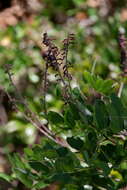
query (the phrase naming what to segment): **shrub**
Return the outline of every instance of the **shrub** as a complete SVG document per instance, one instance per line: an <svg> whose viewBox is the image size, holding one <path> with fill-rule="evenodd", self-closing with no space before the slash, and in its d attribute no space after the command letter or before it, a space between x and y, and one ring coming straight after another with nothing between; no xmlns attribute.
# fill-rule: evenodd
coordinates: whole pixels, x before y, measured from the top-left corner
<svg viewBox="0 0 127 190"><path fill-rule="evenodd" d="M63 48L61 49L54 45L53 40L45 33L43 38L43 42L46 47L46 51L43 52L42 55L45 61L45 69L43 77L43 99L42 99L44 111L43 116L47 122L46 126L39 120L39 114L37 115L31 111L27 102L18 91L13 81L9 64L5 66L9 79L17 94L17 99L12 97L8 94L9 97L16 109L20 110L26 119L32 123L45 137L42 138L42 143L35 145L31 148L25 148L22 156L17 153L8 156L12 166L12 177L2 174L0 176L9 181L16 179L20 180L25 186L31 189L42 189L55 183L56 189L66 190L99 189L106 189L113 190L118 189L126 185L127 177L127 138L126 140L127 132L126 133L127 124L126 115L127 109L123 104L120 97L121 93L121 86L120 88L119 97L117 96L114 88L113 87L115 82L110 79L105 80L95 75L85 71L83 75L83 79L84 81L94 93L89 97L84 95L79 86L72 88L71 83L73 77L70 73L69 69L72 65L68 60L68 53L69 47L74 41L74 35L69 33L68 37L63 41ZM64 103L63 109L61 113L49 110L48 110L45 99L48 89L47 78L48 74L52 69L57 79L56 92L56 97L61 98ZM126 56L124 56L124 64L121 62L124 77L126 75L125 62ZM121 56L123 56L124 47L120 46L121 50ZM120 41L120 45L124 41Z"/></svg>

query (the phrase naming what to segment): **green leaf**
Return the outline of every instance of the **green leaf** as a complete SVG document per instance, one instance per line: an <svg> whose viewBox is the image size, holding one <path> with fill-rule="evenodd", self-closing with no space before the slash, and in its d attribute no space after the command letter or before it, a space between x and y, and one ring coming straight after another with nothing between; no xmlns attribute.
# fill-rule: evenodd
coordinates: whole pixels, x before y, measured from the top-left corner
<svg viewBox="0 0 127 190"><path fill-rule="evenodd" d="M120 169L125 170L127 170L127 160L123 160L120 164Z"/></svg>
<svg viewBox="0 0 127 190"><path fill-rule="evenodd" d="M107 176L108 176L111 170L106 162L98 161L100 160L95 160L94 162L95 166L99 168L100 169L102 169L104 175Z"/></svg>
<svg viewBox="0 0 127 190"><path fill-rule="evenodd" d="M73 0L73 2L77 5L75 6L79 6L87 0Z"/></svg>
<svg viewBox="0 0 127 190"><path fill-rule="evenodd" d="M77 137L77 138L72 137L68 137L67 140L68 144L73 148L78 149L76 150L81 150L84 144L84 143L81 139Z"/></svg>
<svg viewBox="0 0 127 190"><path fill-rule="evenodd" d="M72 158L68 156L64 157L66 158L62 157L58 158L55 163L56 170L58 171L65 172L70 172L74 170L74 163Z"/></svg>
<svg viewBox="0 0 127 190"><path fill-rule="evenodd" d="M109 125L109 117L105 104L100 100L96 100L95 107L95 111L94 109L95 114L95 118L98 126L100 129L104 129L108 127Z"/></svg>
<svg viewBox="0 0 127 190"><path fill-rule="evenodd" d="M120 98L119 98L114 94L112 94L111 97L111 101L112 101L108 106L108 110L110 117L111 122L110 123L110 127L113 132L115 132L115 133L120 131L124 129L124 120L125 114L126 116L125 110L120 100Z"/></svg>
<svg viewBox="0 0 127 190"><path fill-rule="evenodd" d="M73 98L83 102L85 102L85 98L82 94L79 88L77 87L75 87L72 91Z"/></svg>
<svg viewBox="0 0 127 190"><path fill-rule="evenodd" d="M51 123L56 125L61 124L65 121L64 120L62 116L58 113L53 111L49 111L48 114L48 118Z"/></svg>
<svg viewBox="0 0 127 190"><path fill-rule="evenodd" d="M37 189L41 189L46 187L50 185L43 182L44 181L40 181L34 185L33 188Z"/></svg>
<svg viewBox="0 0 127 190"><path fill-rule="evenodd" d="M10 182L14 179L12 177L4 173L0 172L0 178L1 178L9 182Z"/></svg>
<svg viewBox="0 0 127 190"><path fill-rule="evenodd" d="M96 77L94 75L90 75L92 74L87 71L85 71L83 77L84 75L84 78L88 83L91 87L95 87Z"/></svg>
<svg viewBox="0 0 127 190"><path fill-rule="evenodd" d="M71 109L68 109L65 111L64 120L67 125L68 126L70 127L68 128L73 128L75 125L75 120L71 111L69 110Z"/></svg>
<svg viewBox="0 0 127 190"><path fill-rule="evenodd" d="M61 98L62 94L61 93L61 89L59 85L57 85L55 89L55 93L58 98Z"/></svg>
<svg viewBox="0 0 127 190"><path fill-rule="evenodd" d="M15 153L15 155L14 153L12 157L11 155L8 156L9 160L14 168L20 168L24 170L26 166L25 167L25 163L23 163L23 161L21 159L19 154Z"/></svg>
<svg viewBox="0 0 127 190"><path fill-rule="evenodd" d="M30 173L28 169L28 167L27 163L23 162L21 159L19 154L14 154L13 156L9 155L9 161L10 161L12 165L12 169L14 173L15 173L17 178L24 184L27 186L25 187L31 188L33 181L32 182L32 177L29 175Z"/></svg>
<svg viewBox="0 0 127 190"><path fill-rule="evenodd" d="M33 152L32 149L28 148L26 148L25 147L24 152L28 157L32 157L33 156Z"/></svg>
<svg viewBox="0 0 127 190"><path fill-rule="evenodd" d="M39 161L42 160L43 152L42 153L42 148L38 145L36 145L32 150L33 152L33 154L32 158L34 158L34 159Z"/></svg>
<svg viewBox="0 0 127 190"><path fill-rule="evenodd" d="M26 187L31 188L33 183L33 182L32 178L26 170L23 170L19 168L13 168L13 170L16 175L16 176Z"/></svg>
<svg viewBox="0 0 127 190"><path fill-rule="evenodd" d="M66 186L66 190L78 190L79 189L77 185L73 184L67 184Z"/></svg>
<svg viewBox="0 0 127 190"><path fill-rule="evenodd" d="M87 164L88 163L89 165L90 159L87 151L83 151L82 155L83 153L83 157Z"/></svg>
<svg viewBox="0 0 127 190"><path fill-rule="evenodd" d="M112 144L114 143L108 140L104 140L103 142L100 142L100 146L105 146L109 144L110 144L114 145Z"/></svg>
<svg viewBox="0 0 127 190"><path fill-rule="evenodd" d="M109 79L108 80L104 80L98 76L97 77L94 75L90 75L92 74L87 71L85 71L84 74L84 79L88 82L89 86L93 88L97 91L101 93L105 94L109 93L108 94L112 92L112 89L113 81Z"/></svg>
<svg viewBox="0 0 127 190"><path fill-rule="evenodd" d="M107 93L112 93L113 87L112 89L113 81L109 79L107 80L105 80L104 83L103 87L102 92Z"/></svg>
<svg viewBox="0 0 127 190"><path fill-rule="evenodd" d="M125 110L120 99L121 98L119 98L114 94L112 94L111 96L112 104L115 105L113 106L117 108L116 109L119 113L123 114L121 113L124 113L124 109Z"/></svg>
<svg viewBox="0 0 127 190"><path fill-rule="evenodd" d="M77 100L75 103L75 105L77 108L79 112L80 118L83 122L84 124L88 124L86 110L86 106L85 108L84 104Z"/></svg>
<svg viewBox="0 0 127 190"><path fill-rule="evenodd" d="M97 91L101 93L105 94L109 93L108 94L112 92L112 88L113 82L112 80L104 80L99 77L98 77L95 84L95 88Z"/></svg>
<svg viewBox="0 0 127 190"><path fill-rule="evenodd" d="M57 157L58 156L56 150L54 149L47 149L49 150L44 150L43 155L43 157L47 157L49 159L53 159Z"/></svg>
<svg viewBox="0 0 127 190"><path fill-rule="evenodd" d="M95 82L95 89L100 92L102 90L103 86L103 80L102 79L98 77Z"/></svg>
<svg viewBox="0 0 127 190"><path fill-rule="evenodd" d="M32 168L36 171L39 172L47 172L45 173L49 172L49 168L43 164L37 161L30 161L29 164L31 167Z"/></svg>
<svg viewBox="0 0 127 190"><path fill-rule="evenodd" d="M59 172L55 174L54 175L52 178L53 181L60 182L65 184L66 183L67 184L72 182L72 178L70 174L68 173Z"/></svg>
<svg viewBox="0 0 127 190"><path fill-rule="evenodd" d="M88 129L90 130L86 133L85 138L85 143L84 141L85 146L84 144L85 150L87 150L87 151L89 155L89 156L94 154L95 151L97 146L98 141L96 132L94 130Z"/></svg>
<svg viewBox="0 0 127 190"><path fill-rule="evenodd" d="M57 152L60 157L63 157L67 155L69 151L68 149L64 147L61 147L57 149Z"/></svg>
<svg viewBox="0 0 127 190"><path fill-rule="evenodd" d="M79 120L80 118L78 109L77 109L75 104L74 103L70 103L69 105L70 111L73 115L73 117L75 120Z"/></svg>

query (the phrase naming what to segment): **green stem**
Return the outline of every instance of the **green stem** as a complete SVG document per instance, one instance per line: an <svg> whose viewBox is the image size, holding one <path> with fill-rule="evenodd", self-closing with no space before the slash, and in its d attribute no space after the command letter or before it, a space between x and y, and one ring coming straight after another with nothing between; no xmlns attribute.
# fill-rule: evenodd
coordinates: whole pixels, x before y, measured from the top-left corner
<svg viewBox="0 0 127 190"><path fill-rule="evenodd" d="M124 82L121 82L120 87L118 92L118 96L120 99L124 85Z"/></svg>
<svg viewBox="0 0 127 190"><path fill-rule="evenodd" d="M95 62L94 60L93 65L91 71L91 75L95 74L94 73L97 62L97 59L95 59Z"/></svg>

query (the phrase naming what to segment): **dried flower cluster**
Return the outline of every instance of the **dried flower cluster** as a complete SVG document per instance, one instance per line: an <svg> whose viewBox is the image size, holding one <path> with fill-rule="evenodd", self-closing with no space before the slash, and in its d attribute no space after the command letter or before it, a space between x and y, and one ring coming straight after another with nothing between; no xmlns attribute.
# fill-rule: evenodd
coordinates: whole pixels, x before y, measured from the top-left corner
<svg viewBox="0 0 127 190"><path fill-rule="evenodd" d="M68 38L64 39L63 42L63 46L64 46L62 50L62 54L63 58L62 61L64 61L63 71L64 77L65 77L71 80L72 78L71 74L68 72L68 68L72 65L71 64L68 60L68 56L69 46L74 43L75 38L74 35L75 34L70 34L69 33Z"/></svg>
<svg viewBox="0 0 127 190"><path fill-rule="evenodd" d="M47 67L51 67L55 70L59 69L58 68L58 61L57 57L59 53L58 48L52 43L52 39L49 38L47 34L48 33L44 33L43 38L43 44L48 47L48 49L45 53L44 55L43 53L43 57L46 61L46 63Z"/></svg>
<svg viewBox="0 0 127 190"><path fill-rule="evenodd" d="M57 77L57 81L62 82L63 86L64 86L62 94L63 96L64 102L67 103L69 99L70 96L69 95L70 82L72 79L72 77L68 70L71 65L71 64L68 60L68 56L69 46L74 43L74 38L75 40L74 34L68 34L68 37L62 41L63 47L62 49L58 48L53 42L53 39L49 38L47 34L48 33L44 33L43 38L43 44L47 47L47 51L43 52L42 55L42 56L46 62L45 72L44 76L44 82L43 89L44 93L46 93L47 87L47 82L48 68L52 68L56 73L55 76Z"/></svg>
<svg viewBox="0 0 127 190"><path fill-rule="evenodd" d="M69 74L68 71L67 67L69 67L70 63L67 59L68 59L68 53L69 47L74 41L74 34L69 34L67 38L63 40L63 48L60 50L55 44L54 46L53 39L49 38L47 34L48 33L44 33L43 38L43 44L48 47L47 51L42 53L43 58L46 60L46 64L48 67L52 67L53 69L53 70L57 71L59 70L59 66L63 65L62 66L63 70L63 76L68 78L71 79Z"/></svg>

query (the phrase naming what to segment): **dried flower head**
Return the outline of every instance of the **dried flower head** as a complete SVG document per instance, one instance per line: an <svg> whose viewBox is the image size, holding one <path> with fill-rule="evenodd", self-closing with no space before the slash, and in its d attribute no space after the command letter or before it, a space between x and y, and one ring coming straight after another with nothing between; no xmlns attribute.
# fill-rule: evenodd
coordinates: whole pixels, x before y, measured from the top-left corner
<svg viewBox="0 0 127 190"><path fill-rule="evenodd" d="M44 86L43 90L46 94L46 88L47 72L50 67L56 72L55 76L57 77L57 82L62 82L63 84L63 90L62 94L65 102L68 102L69 96L70 98L69 92L70 84L70 80L72 80L72 77L68 70L71 65L71 64L68 60L68 56L69 46L73 43L75 38L74 35L75 34L68 34L67 38L62 41L63 48L61 49L56 46L53 42L53 39L49 38L46 32L45 34L44 32L43 37L43 43L47 48L47 49L42 55L46 63L45 71Z"/></svg>

